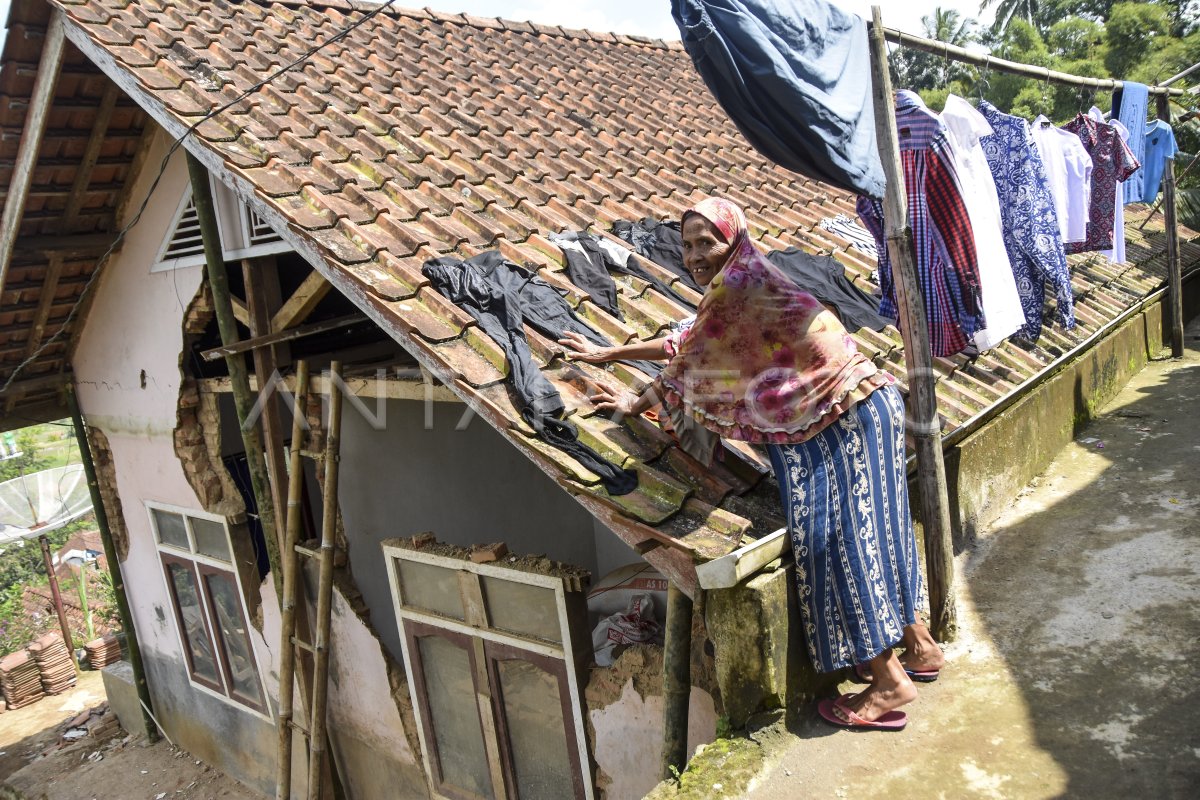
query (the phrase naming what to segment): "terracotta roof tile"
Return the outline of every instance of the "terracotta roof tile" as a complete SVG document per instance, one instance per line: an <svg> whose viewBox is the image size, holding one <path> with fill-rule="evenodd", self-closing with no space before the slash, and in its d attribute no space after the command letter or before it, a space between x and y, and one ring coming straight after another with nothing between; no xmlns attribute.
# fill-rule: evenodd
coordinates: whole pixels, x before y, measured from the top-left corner
<svg viewBox="0 0 1200 800"><path fill-rule="evenodd" d="M852 198L766 162L747 145L707 92L678 44L435 12L390 10L197 130L203 145L225 158L226 172L254 186L258 202L282 213L292 234L314 242L322 255L321 270L353 280L402 345L477 407L523 451L631 543L652 539L690 554L685 559L647 554L679 581L690 580L680 563L719 554L778 525L778 504L759 455L741 444L715 469L702 469L674 446L672 438L644 418L617 424L595 414L585 397L588 385L639 385L649 376L619 363L606 370L563 360L558 345L527 331L533 355L561 392L584 439L613 460L639 470L642 486L624 498L609 498L594 475L534 437L505 393L503 355L466 314L434 292L419 271L427 257L496 248L514 263L531 264L593 325L618 343L657 335L688 310L634 277L617 278L624 323L601 310L565 276L562 252L545 237L561 230L606 231L616 219L673 218L706 194L717 192L743 203L763 244L832 253L865 291L874 265L839 237L814 227L825 216L854 213ZM82 0L63 6L69 19L162 105L155 118L175 131L363 13L363 6L287 4L253 0L233 6L188 0L169 5L142 0ZM1030 352L1009 343L980 356L939 361L938 390L948 422L956 426L1044 367L1073 340L1050 330ZM1161 224L1145 232L1130 231L1129 253L1139 265L1122 269L1073 258L1082 330L1099 327L1162 281ZM903 345L895 328L857 334L860 349L903 373ZM701 299L671 272L643 261L643 265L694 303Z"/></svg>

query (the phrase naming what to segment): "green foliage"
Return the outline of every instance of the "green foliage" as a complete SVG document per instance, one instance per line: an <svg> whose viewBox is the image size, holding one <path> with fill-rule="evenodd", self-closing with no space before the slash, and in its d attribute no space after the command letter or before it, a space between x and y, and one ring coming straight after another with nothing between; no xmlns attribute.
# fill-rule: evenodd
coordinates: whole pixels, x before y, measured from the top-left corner
<svg viewBox="0 0 1200 800"><path fill-rule="evenodd" d="M1163 4L1123 2L1113 5L1105 26L1108 51L1104 63L1110 74L1117 76L1129 75L1135 66L1159 46L1159 39L1170 36L1171 27L1167 8Z"/></svg>
<svg viewBox="0 0 1200 800"><path fill-rule="evenodd" d="M31 474L44 468L47 462L41 455L31 429L23 429L15 433L15 441L21 455L8 457L0 461L0 483L17 478L24 474Z"/></svg>

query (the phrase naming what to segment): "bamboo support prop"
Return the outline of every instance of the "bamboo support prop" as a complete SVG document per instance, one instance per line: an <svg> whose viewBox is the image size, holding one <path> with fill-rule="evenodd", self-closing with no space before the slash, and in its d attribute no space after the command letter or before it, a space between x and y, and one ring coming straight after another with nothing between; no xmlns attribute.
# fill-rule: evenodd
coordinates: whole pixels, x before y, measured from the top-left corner
<svg viewBox="0 0 1200 800"><path fill-rule="evenodd" d="M112 536L106 511L100 491L94 463L84 423L73 386L67 384L66 394L84 472L92 502L96 524L100 534L121 626L125 636L125 643L133 675L134 685L139 698L148 739L152 742L157 740L159 727L153 715L152 704L140 651L140 647L125 588L121 563Z"/></svg>
<svg viewBox="0 0 1200 800"><path fill-rule="evenodd" d="M57 576L55 572L48 539L46 535L42 533L38 538L46 569L54 607L58 618L64 642L70 653L71 660L77 671L78 667L73 640L62 602Z"/></svg>
<svg viewBox="0 0 1200 800"><path fill-rule="evenodd" d="M289 459L285 547L282 554L283 586L281 605L281 646L280 651L278 717L277 723L279 740L276 800L290 800L291 794L292 733L296 655L296 648L292 641L296 631L296 604L298 561L296 550L302 524L302 489L304 480L301 449L309 381L307 361L301 360L296 365L296 392L294 396L292 435Z"/></svg>
<svg viewBox="0 0 1200 800"><path fill-rule="evenodd" d="M1165 219L1166 253L1169 291L1168 296L1171 349L1173 358L1181 358L1184 354L1184 325L1182 303L1182 280L1179 250L1176 197L1174 173L1174 159L1165 159L1162 178L1163 206ZM1169 97L1160 94L1156 100L1158 118L1169 125L1171 120Z"/></svg>
<svg viewBox="0 0 1200 800"><path fill-rule="evenodd" d="M257 425L246 425L254 404L244 358L240 353L225 357L232 386L237 416L247 459L247 463L276 593L282 592L279 545L274 507L265 461L262 439ZM233 311L228 281L208 174L202 163L190 153L186 157L192 189L192 195L202 236L206 269L222 344L228 346L235 344L239 338Z"/></svg>
<svg viewBox="0 0 1200 800"><path fill-rule="evenodd" d="M907 203L887 58L887 50L879 6L872 6L874 24L870 34L874 105L879 152L888 182L883 204L887 246L891 261L904 345L904 353L909 390L907 423L915 444L918 482L925 542L932 634L941 642L953 639L956 632L956 614L953 595L953 545L932 359L925 312L916 271L911 231L907 224Z"/></svg>
<svg viewBox="0 0 1200 800"><path fill-rule="evenodd" d="M317 596L317 630L313 645L315 666L314 671L312 709L310 717L309 796L319 800L321 793L321 773L325 747L325 723L328 676L331 608L336 523L338 512L338 483L342 392L335 391L330 394L330 415L325 444L322 529L319 559L319 578ZM336 381L341 379L341 363L333 360L330 366L331 380Z"/></svg>
<svg viewBox="0 0 1200 800"><path fill-rule="evenodd" d="M693 601L672 581L668 585L666 626L664 642L664 726L661 780L669 780L678 776L687 764L687 743L690 691L691 640Z"/></svg>

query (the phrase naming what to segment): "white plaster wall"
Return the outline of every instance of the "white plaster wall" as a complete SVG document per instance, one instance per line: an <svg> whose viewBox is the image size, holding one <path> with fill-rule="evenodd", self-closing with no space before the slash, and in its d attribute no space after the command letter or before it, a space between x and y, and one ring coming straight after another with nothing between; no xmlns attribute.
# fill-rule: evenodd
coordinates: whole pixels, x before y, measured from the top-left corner
<svg viewBox="0 0 1200 800"><path fill-rule="evenodd" d="M597 765L611 780L604 800L635 800L648 794L660 781L664 698L659 695L639 695L631 679L625 683L618 700L602 709L591 711L589 715L595 731L594 755ZM689 700L688 753L694 752L697 747L715 740L717 717L712 697L702 689L693 686Z"/></svg>
<svg viewBox="0 0 1200 800"><path fill-rule="evenodd" d="M203 270L197 267L154 273L149 272L188 184L185 160L179 152L172 159L139 223L129 233L120 252L105 266L73 356L80 407L88 423L104 431L111 448L119 494L129 536L129 552L122 565L134 623L147 664L153 698L170 736L263 792L273 787L275 738L271 722L191 687L145 501L202 510L176 455L173 440L181 376L184 312L200 286ZM354 733L342 753L361 762L364 740L385 771L413 786L396 797L427 797L416 758L408 746L402 721L392 699L380 648L364 625L340 599L332 633L342 670L331 686L334 724ZM251 639L274 713L278 691L279 605L270 577L261 584L262 633L252 629ZM132 209L142 200L169 144L160 133L135 190Z"/></svg>

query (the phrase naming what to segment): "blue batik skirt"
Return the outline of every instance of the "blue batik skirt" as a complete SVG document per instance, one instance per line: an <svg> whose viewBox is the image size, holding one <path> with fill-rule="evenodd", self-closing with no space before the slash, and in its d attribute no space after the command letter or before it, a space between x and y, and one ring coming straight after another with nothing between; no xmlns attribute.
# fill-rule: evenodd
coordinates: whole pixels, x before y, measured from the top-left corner
<svg viewBox="0 0 1200 800"><path fill-rule="evenodd" d="M892 385L877 390L813 438L800 444L770 445L770 456L780 488L797 569L801 620L810 657L820 672L828 672L869 660L900 641L905 626L915 623L925 600L909 506L905 461L903 398Z"/></svg>

